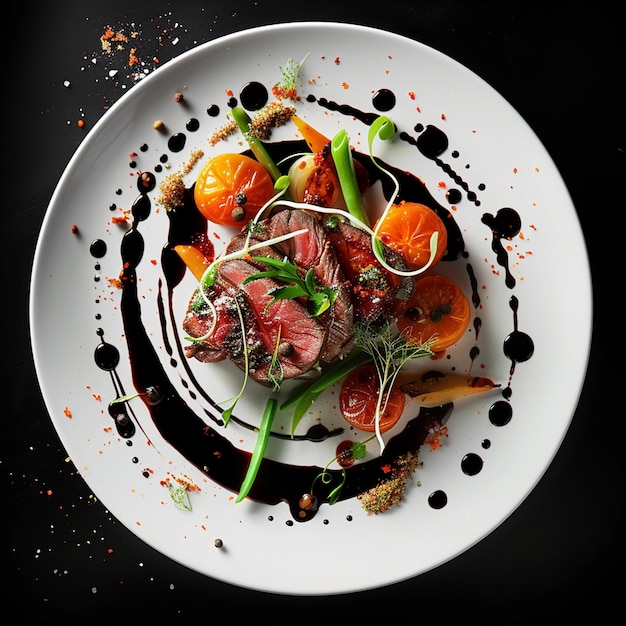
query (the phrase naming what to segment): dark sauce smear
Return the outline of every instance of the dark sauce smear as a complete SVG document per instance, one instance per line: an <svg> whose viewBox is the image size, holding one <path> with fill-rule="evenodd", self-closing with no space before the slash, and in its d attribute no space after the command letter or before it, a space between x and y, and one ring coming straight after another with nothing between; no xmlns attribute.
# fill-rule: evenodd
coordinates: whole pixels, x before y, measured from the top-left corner
<svg viewBox="0 0 626 626"><path fill-rule="evenodd" d="M158 305L164 345L173 367L182 363L189 380L182 383L193 399L200 394L210 406L202 417L193 411L171 383L142 320L142 302L138 292L138 270L145 250L140 224L149 218L152 208L149 194L156 186L156 176L151 172L142 172L137 181L138 195L132 205L132 224L123 236L120 247L122 266L120 277L122 293L120 308L128 350L134 389L146 406L156 427L164 439L214 482L237 494L252 454L239 449L220 433L222 409L195 380L186 360L178 332L174 332L174 346L168 338L168 327L179 329L172 305L174 291L187 269L172 247L207 238L207 223L193 203L193 188L187 189L181 205L168 212L169 224L168 239L162 250L161 262L165 283L158 286ZM302 466L264 459L249 495L251 500L270 505L286 502L294 520L302 522L314 519L321 505L329 502L331 493L343 482L339 500L352 499L387 478L384 468L402 454L419 450L429 432L445 424L454 409L452 403L440 407L420 410L407 424L403 431L389 440L381 456L365 462L340 464L342 469L326 469L327 481L315 480L324 468L314 466ZM109 373L116 396L109 406L109 413L120 436L130 441L139 425L116 369L120 359L119 351L105 340L103 330L96 330L100 340L94 351L94 360L99 368ZM453 261L467 256L461 231L449 211L437 202L420 179L409 172L383 164L400 182L399 201L404 199L428 205L440 215L448 231L448 248L443 261ZM501 427L511 420L510 381L517 363L530 359L534 348L531 338L517 328L518 299L512 296L510 302L514 317L514 329L504 342L503 351L511 361L509 384L503 392L505 399L495 402L489 410L489 421ZM400 130L400 139L414 145L423 156L436 162L466 193L468 200L480 207L480 202L464 181L441 157L449 147L448 137L437 126L414 127L417 136ZM485 212L481 221L492 230L492 248L500 265L506 268L506 285L512 289L516 283L508 270L506 252L500 241L518 234L521 222L516 211L507 207L492 215ZM265 104L270 94L265 86L253 81L242 87L239 97L243 107L253 112ZM306 100L371 125L379 113L361 111L349 105L310 96ZM285 141L265 144L275 163L307 149L304 141ZM371 161L368 155L355 152L354 156L367 169L372 183L379 181L387 198L393 192L392 184ZM343 433L342 427L331 431L321 424L315 424L305 434L294 438L317 442ZM373 106L379 111L390 111L396 104L394 92L383 88L373 95ZM473 452L462 458L461 470L472 477L483 469L483 459ZM443 490L435 490L427 499L433 509L445 508L448 498ZM179 131L169 138L168 147L171 152L183 151L187 136ZM467 263L475 310L480 306L478 287L472 266ZM100 258L106 254L106 244L96 239L89 248L93 257ZM314 482L316 506L303 506L303 495L308 494ZM449 190L447 200L451 205L461 202L461 191ZM207 116L216 118L221 110L218 104L207 106ZM195 132L201 126L195 118L187 122L186 131ZM233 414L230 419L249 430L255 428ZM483 322L476 316L473 325L477 340ZM472 361L479 355L475 345L469 353ZM230 97L225 108L236 106L237 99ZM346 445L346 440L337 444L338 454ZM483 439L483 449L489 449L490 442ZM273 437L292 438L278 433L271 433ZM290 163L287 158L283 166L286 173Z"/></svg>

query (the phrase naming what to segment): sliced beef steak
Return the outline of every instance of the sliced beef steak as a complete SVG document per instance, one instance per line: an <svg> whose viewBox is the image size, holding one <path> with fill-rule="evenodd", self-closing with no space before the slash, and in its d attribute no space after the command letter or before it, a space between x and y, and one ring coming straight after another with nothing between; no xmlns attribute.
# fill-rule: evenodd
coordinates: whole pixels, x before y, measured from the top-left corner
<svg viewBox="0 0 626 626"><path fill-rule="evenodd" d="M377 326L398 312L407 301L414 287L414 278L404 277L394 273L382 266L376 257L372 248L370 234L345 222L339 222L333 228L328 230L329 239L344 273L351 285L355 322ZM407 266L401 256L383 244L384 258L390 266L401 271L407 270Z"/></svg>
<svg viewBox="0 0 626 626"><path fill-rule="evenodd" d="M310 316L304 306L296 300L279 300L268 306L272 299L269 292L279 286L275 281L265 278L254 280L244 285L244 279L258 272L257 267L240 258L221 263L215 282L206 293L207 299L213 304L210 308L199 292L194 295L183 324L183 329L191 335L203 339L188 346L187 354L204 361L214 361L229 358L243 369L247 365L250 376L257 381L268 384L274 379L298 377L307 372L319 362L319 355L326 342L327 329L315 318ZM273 358L276 352L278 361ZM217 315L217 323L213 323Z"/></svg>

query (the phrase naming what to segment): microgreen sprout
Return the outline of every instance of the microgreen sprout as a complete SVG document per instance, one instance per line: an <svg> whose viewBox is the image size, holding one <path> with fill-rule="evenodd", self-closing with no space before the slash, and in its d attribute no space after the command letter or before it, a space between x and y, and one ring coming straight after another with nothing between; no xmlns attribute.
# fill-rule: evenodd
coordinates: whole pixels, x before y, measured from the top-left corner
<svg viewBox="0 0 626 626"><path fill-rule="evenodd" d="M244 363L243 372L244 370L244 376L240 390L237 395L223 402L231 402L230 406L223 410L222 415L225 426L228 425L233 410L246 389L249 375L249 353L246 341L246 334L242 310L236 297L234 300L239 320L242 336Z"/></svg>
<svg viewBox="0 0 626 626"><path fill-rule="evenodd" d="M376 369L379 381L379 390L375 416L375 432L382 452L385 446L380 430L380 418L384 412L386 400L400 370L409 360L433 355L432 346L437 337L432 337L424 342L417 342L412 339L408 339L402 334L397 334L392 331L391 323L387 321L382 328L373 329L368 326L359 325L355 326L355 337L357 345L370 356Z"/></svg>
<svg viewBox="0 0 626 626"><path fill-rule="evenodd" d="M374 438L373 436L362 442L355 442L341 453L341 457L350 457L355 460L360 460L366 457L366 444ZM339 460L339 456L336 456L328 462L323 469L314 479L312 484L310 493L314 496L314 487L318 480L323 484L328 485L332 482L332 476L328 470L329 466L334 462ZM346 473L345 469L341 468L341 472L342 476L340 484L332 489L328 496L329 504L331 505L337 502L339 498L346 480Z"/></svg>
<svg viewBox="0 0 626 626"><path fill-rule="evenodd" d="M282 76L281 80L276 83L272 88L272 92L277 98L282 99L296 100L299 99L297 93L297 86L296 82L298 77L299 71L309 54L308 52L300 62L296 64L293 58L289 58L285 66L279 66Z"/></svg>

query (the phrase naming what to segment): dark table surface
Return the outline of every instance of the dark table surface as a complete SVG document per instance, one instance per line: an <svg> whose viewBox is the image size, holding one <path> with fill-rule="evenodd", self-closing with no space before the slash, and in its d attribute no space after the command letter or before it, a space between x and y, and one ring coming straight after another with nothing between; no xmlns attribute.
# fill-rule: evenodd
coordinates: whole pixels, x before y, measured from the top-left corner
<svg viewBox="0 0 626 626"><path fill-rule="evenodd" d="M1 467L3 607L15 606L19 615L81 619L137 617L156 624L179 616L248 622L258 616L296 623L342 620L371 624L398 614L413 621L521 623L542 617L546 620L589 611L600 617L621 606L619 576L624 560L624 413L616 339L620 336L621 264L616 263L624 205L624 40L613 2L503 3L421 0L373 4L325 1L293 4L271 1L187 2L69 2L26 8L21 18L10 23L4 102L4 136L9 175L3 179L2 266L4 275L2 365L6 404L2 412ZM388 587L362 593L324 597L279 596L242 589L200 575L172 561L139 540L104 508L73 466L57 436L40 394L31 356L27 306L32 259L41 222L56 184L71 156L109 106L135 85L131 77L108 81L104 64L96 64L104 26L134 23L142 38L144 57L158 56L161 64L195 46L228 33L263 24L306 20L344 21L379 27L420 41L463 63L499 91L530 124L556 163L574 201L587 242L595 290L594 332L588 372L575 415L561 448L537 487L508 519L480 543L448 563L422 575ZM574 328L572 351L587 349L576 345Z"/></svg>

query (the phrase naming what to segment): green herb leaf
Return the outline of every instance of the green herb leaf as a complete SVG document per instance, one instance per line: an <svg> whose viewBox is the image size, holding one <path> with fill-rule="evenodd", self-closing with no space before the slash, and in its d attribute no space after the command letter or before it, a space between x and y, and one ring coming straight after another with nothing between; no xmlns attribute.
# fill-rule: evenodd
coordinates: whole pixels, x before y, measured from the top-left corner
<svg viewBox="0 0 626 626"><path fill-rule="evenodd" d="M262 278L271 278L277 281L288 283L288 286L275 288L268 292L273 298L268 304L266 309L277 301L302 297L307 298L309 302L309 313L314 316L319 316L333 304L337 294L336 289L317 285L315 281L313 268L309 268L303 278L300 273L297 266L286 257L282 260L272 257L252 256L252 260L258 263L262 263L273 268L266 271L260 271L245 278L243 284Z"/></svg>
<svg viewBox="0 0 626 626"><path fill-rule="evenodd" d="M166 484L168 488L170 496L177 508L187 511L193 511L188 497L188 491L186 486L174 481L169 480Z"/></svg>
<svg viewBox="0 0 626 626"><path fill-rule="evenodd" d="M367 450L366 442L355 442L351 447L351 451L353 459L360 460L365 458Z"/></svg>

